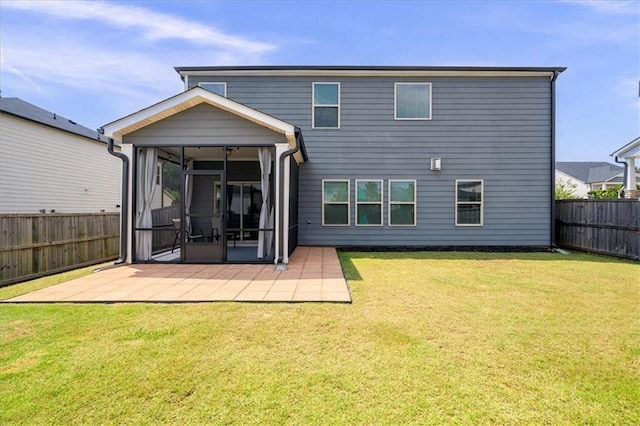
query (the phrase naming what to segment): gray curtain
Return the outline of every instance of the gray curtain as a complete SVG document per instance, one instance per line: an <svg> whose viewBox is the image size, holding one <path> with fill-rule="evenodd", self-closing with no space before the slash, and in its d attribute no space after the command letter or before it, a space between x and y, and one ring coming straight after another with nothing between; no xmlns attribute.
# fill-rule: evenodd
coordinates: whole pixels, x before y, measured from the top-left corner
<svg viewBox="0 0 640 426"><path fill-rule="evenodd" d="M272 162L272 148L261 147L257 149L261 171L261 181L262 203L260 212L259 225L260 229L258 239L257 257L260 259L270 256L272 239L272 231L263 231L263 229L268 228L272 222L271 217L272 216L269 207L269 193Z"/></svg>
<svg viewBox="0 0 640 426"><path fill-rule="evenodd" d="M193 175L186 175L185 178L185 221L186 219L185 227L186 233L190 235L192 233L191 226L191 222L190 209L193 196ZM187 160L187 170L193 170L193 160Z"/></svg>
<svg viewBox="0 0 640 426"><path fill-rule="evenodd" d="M151 208L154 192L156 185L157 161L157 152L155 148L143 148L139 150L137 165L137 200L136 227L141 228L150 228L153 226ZM152 253L152 231L138 231L136 241L136 252L138 260L150 260Z"/></svg>

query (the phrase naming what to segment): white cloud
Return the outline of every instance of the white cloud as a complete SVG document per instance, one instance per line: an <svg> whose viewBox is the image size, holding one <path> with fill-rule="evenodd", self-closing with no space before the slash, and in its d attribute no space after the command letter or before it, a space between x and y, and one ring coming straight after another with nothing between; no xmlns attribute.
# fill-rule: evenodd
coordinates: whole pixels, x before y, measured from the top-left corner
<svg viewBox="0 0 640 426"><path fill-rule="evenodd" d="M272 51L277 47L268 43L252 41L241 37L225 34L214 27L167 14L155 12L149 9L135 6L97 1L3 1L3 7L30 11L34 13L44 14L62 19L90 20L104 23L111 26L140 32L143 38L152 41L171 39L228 50L235 50L242 54L255 55Z"/></svg>
<svg viewBox="0 0 640 426"><path fill-rule="evenodd" d="M609 0L564 0L565 2L585 6L598 13L614 15L640 15L640 3L636 0L627 1Z"/></svg>

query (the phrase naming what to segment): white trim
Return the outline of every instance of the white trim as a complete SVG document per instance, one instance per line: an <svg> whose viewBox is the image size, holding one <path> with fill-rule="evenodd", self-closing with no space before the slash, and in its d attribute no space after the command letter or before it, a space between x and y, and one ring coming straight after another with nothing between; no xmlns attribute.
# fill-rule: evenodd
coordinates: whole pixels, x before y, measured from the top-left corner
<svg viewBox="0 0 640 426"><path fill-rule="evenodd" d="M290 147L296 146L295 127L291 124L232 100L218 95L200 87L195 87L186 91L125 117L103 126L104 135L121 142L123 136L200 104L205 103L282 134L286 137Z"/></svg>
<svg viewBox="0 0 640 426"><path fill-rule="evenodd" d="M350 213L351 215L350 206L350 198L351 192L350 183L350 179L323 179L321 188L322 192L322 226L333 227L347 227L351 225L350 220ZM325 202L324 195L325 195L324 186L325 182L347 182L347 202ZM325 224L325 213L324 209L326 204L344 205L345 203L347 206L347 224Z"/></svg>
<svg viewBox="0 0 640 426"><path fill-rule="evenodd" d="M283 194L284 198L287 202L283 212L283 228L282 232L283 238L283 264L289 264L289 239L290 219L289 215L290 207L290 174L291 156L287 156L284 161L284 181Z"/></svg>
<svg viewBox="0 0 640 426"><path fill-rule="evenodd" d="M383 211L384 213L384 183L383 179L355 179L355 225L357 226L372 227L383 226L384 222ZM363 202L358 201L358 182L380 182L380 201L378 202L363 201ZM380 205L381 214L380 219L380 223L372 224L362 224L358 223L359 219L358 208L360 204L365 205Z"/></svg>
<svg viewBox="0 0 640 426"><path fill-rule="evenodd" d="M189 87L189 75L187 74L183 76L184 78L184 91L187 91Z"/></svg>
<svg viewBox="0 0 640 426"><path fill-rule="evenodd" d="M485 198L484 193L484 179L455 179L455 213L455 227L480 227L484 226L484 202ZM459 202L458 199L458 184L464 182L479 182L481 191L480 190L481 198L480 202L471 202L467 201ZM480 223L472 224L458 224L458 204L469 204L480 205Z"/></svg>
<svg viewBox="0 0 640 426"><path fill-rule="evenodd" d="M227 83L225 82L203 81L198 83L198 87L204 88L205 87L202 87L203 84L220 85L224 86L223 87L223 92L224 92L221 96L227 97ZM205 88L206 91L207 89Z"/></svg>
<svg viewBox="0 0 640 426"><path fill-rule="evenodd" d="M417 180L405 179L389 179L388 184L388 226L406 226L413 226L413 227L417 226ZM413 182L414 194L413 198L413 202L407 202L405 201L401 202L397 201L392 203L391 196L391 184L394 182ZM414 211L413 224L391 224L391 204L400 205L414 205Z"/></svg>
<svg viewBox="0 0 640 426"><path fill-rule="evenodd" d="M330 82L312 82L312 129L334 129L332 130L340 129L341 121L341 86L340 82ZM338 115L338 120L337 127L319 127L315 125L315 108L317 107L337 108ZM338 91L338 100L337 104L322 104L316 105L315 100L315 89L316 85L337 85Z"/></svg>
<svg viewBox="0 0 640 426"><path fill-rule="evenodd" d="M239 69L235 70L218 70L214 68L203 70L178 71L181 76L243 76L295 76L318 77L342 77L346 76L353 77L543 77L551 79L556 74L551 70L485 70L481 69L475 70L471 69L463 70L377 70L373 69L351 70L302 69L295 69L273 70L266 69L250 70Z"/></svg>
<svg viewBox="0 0 640 426"><path fill-rule="evenodd" d="M394 120L403 121L428 121L432 119L432 82L394 82ZM428 117L398 117L397 113L398 111L397 106L397 90L398 86L408 86L410 85L425 86L429 86L429 106Z"/></svg>

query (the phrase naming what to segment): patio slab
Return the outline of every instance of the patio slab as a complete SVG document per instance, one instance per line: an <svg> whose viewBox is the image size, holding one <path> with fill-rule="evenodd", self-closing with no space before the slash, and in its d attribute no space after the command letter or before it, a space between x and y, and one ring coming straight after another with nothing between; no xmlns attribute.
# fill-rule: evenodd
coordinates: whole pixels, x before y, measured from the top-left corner
<svg viewBox="0 0 640 426"><path fill-rule="evenodd" d="M124 265L106 268L86 276L2 301L4 303L114 303L118 302L185 303L223 301L254 302L328 302L351 303L351 296L334 247L297 247L291 257L287 271L275 271L273 264L228 264L224 265L152 264Z"/></svg>

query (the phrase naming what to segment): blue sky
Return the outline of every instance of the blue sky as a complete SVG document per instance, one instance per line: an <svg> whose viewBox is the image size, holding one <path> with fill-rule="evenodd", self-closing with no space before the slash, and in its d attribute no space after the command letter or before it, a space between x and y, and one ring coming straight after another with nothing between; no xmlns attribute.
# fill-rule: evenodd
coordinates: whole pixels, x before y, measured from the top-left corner
<svg viewBox="0 0 640 426"><path fill-rule="evenodd" d="M0 1L0 86L2 97L18 97L93 129L182 91L183 85L173 66L214 65L389 65L568 66L557 82L557 160L562 161L612 161L608 154L640 135L640 1L179 1L101 1Z"/></svg>

